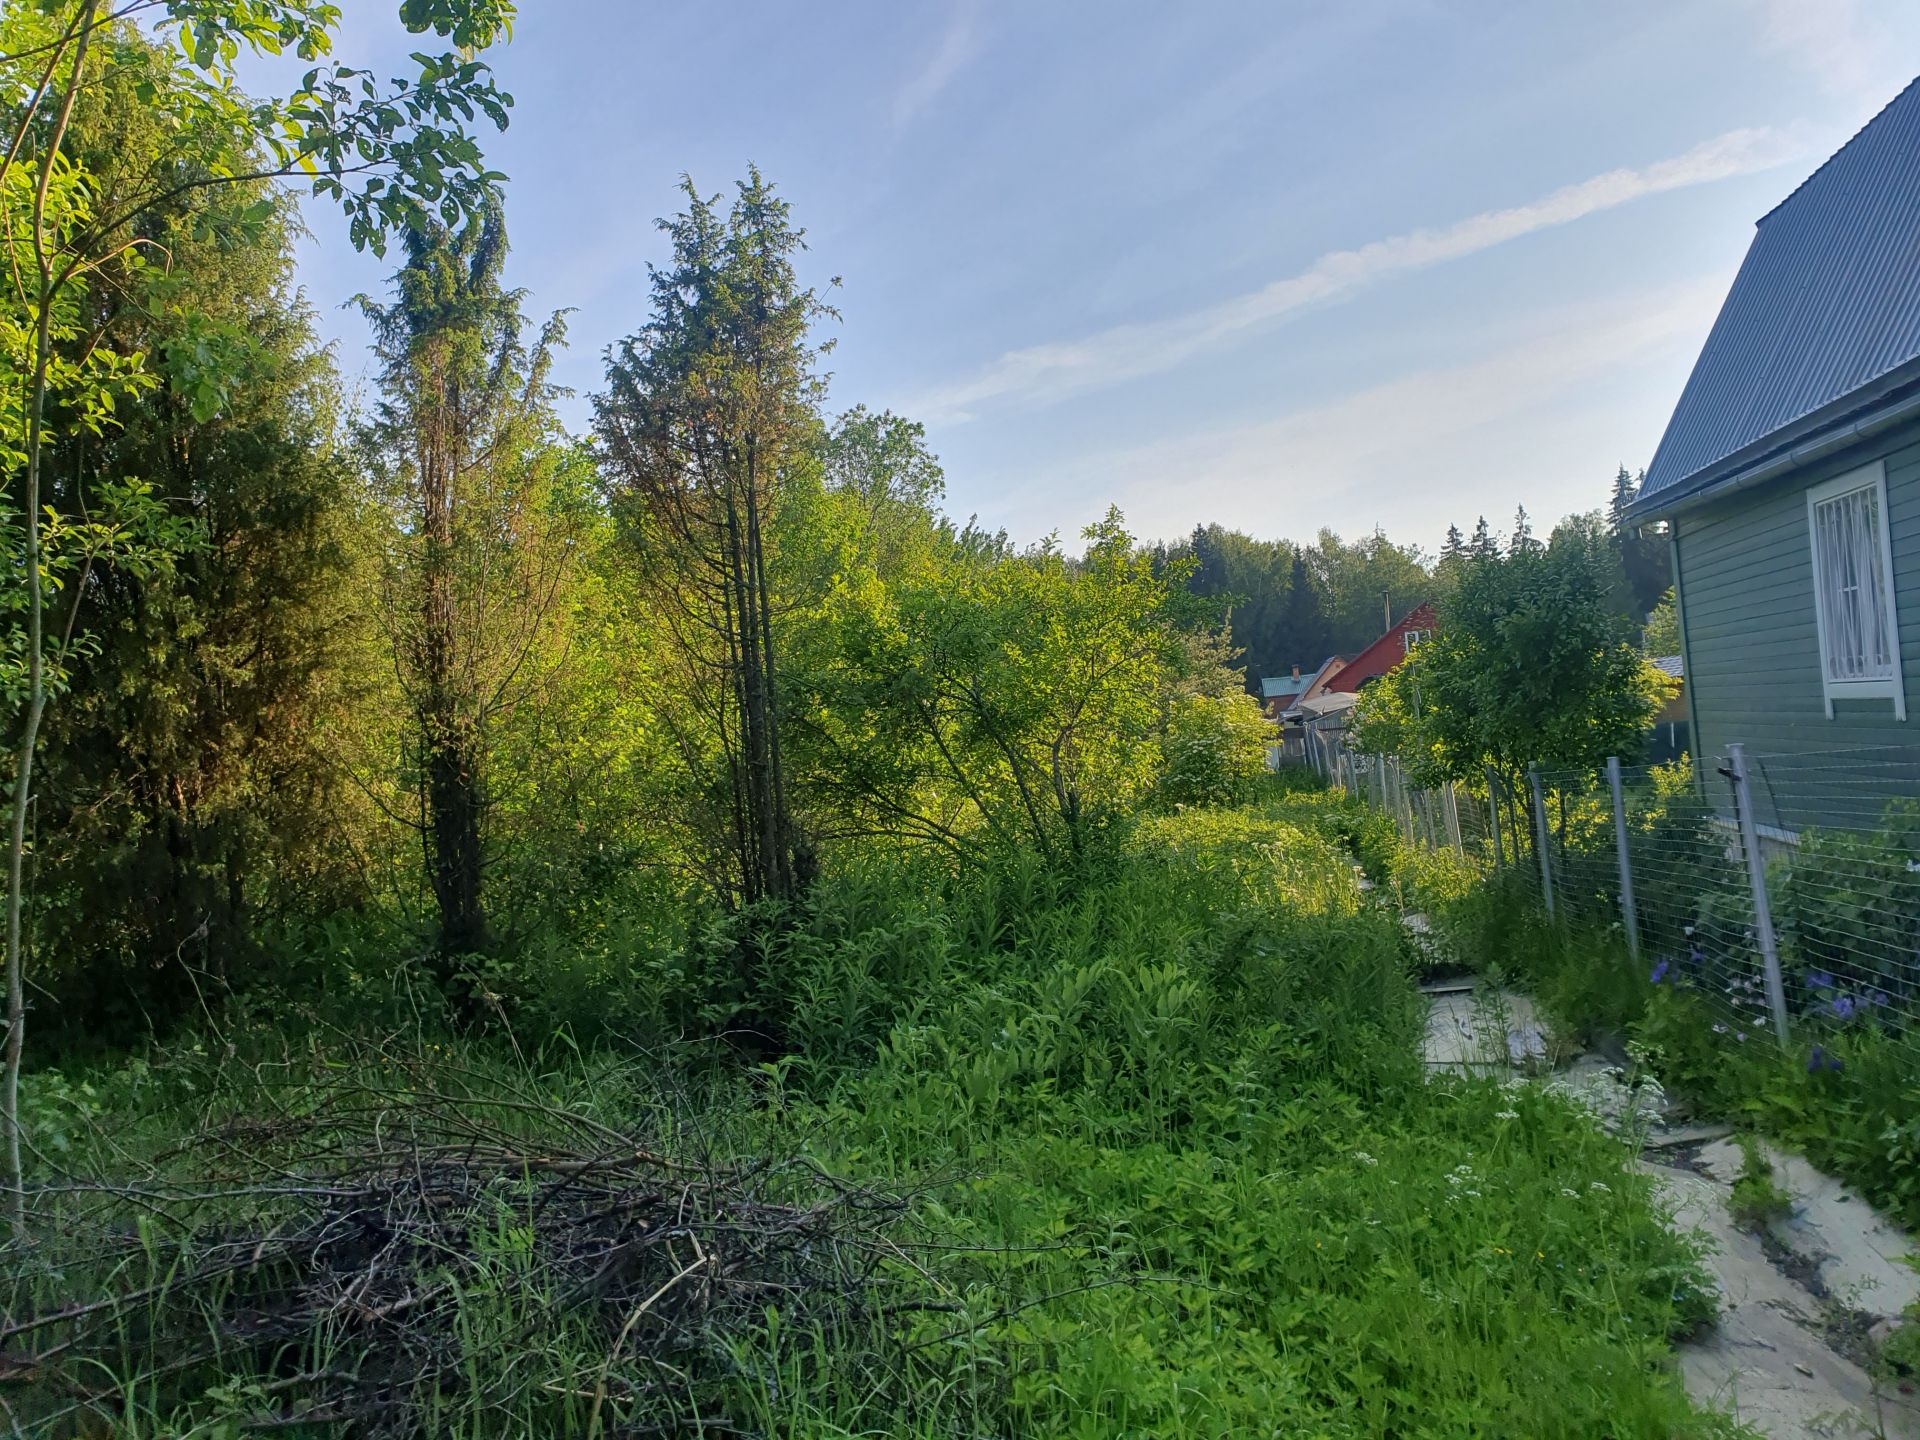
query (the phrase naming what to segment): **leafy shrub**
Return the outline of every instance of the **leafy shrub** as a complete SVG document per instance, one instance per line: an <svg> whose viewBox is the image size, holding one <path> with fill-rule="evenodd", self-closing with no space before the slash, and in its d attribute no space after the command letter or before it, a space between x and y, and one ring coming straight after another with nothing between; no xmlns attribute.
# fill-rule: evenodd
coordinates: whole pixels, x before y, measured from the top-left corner
<svg viewBox="0 0 1920 1440"><path fill-rule="evenodd" d="M1276 738L1274 726L1262 713L1256 700L1243 691L1217 696L1185 696L1175 702L1161 741L1160 795L1166 803L1188 805L1221 805L1243 800L1266 769L1267 750Z"/></svg>
<svg viewBox="0 0 1920 1440"><path fill-rule="evenodd" d="M1749 1229L1760 1230L1786 1217L1791 1212L1791 1196L1780 1187L1775 1179L1771 1163L1757 1138L1749 1134L1742 1134L1738 1141L1742 1159L1741 1169L1732 1186L1727 1202L1730 1215L1739 1224Z"/></svg>
<svg viewBox="0 0 1920 1440"><path fill-rule="evenodd" d="M1899 982L1910 957L1920 952L1920 802L1897 798L1887 806L1877 827L1866 833L1810 828L1802 832L1800 843L1779 871L1774 893L1780 936L1804 974L1826 976L1831 983L1813 988L1868 998L1907 998L1912 990ZM1806 997L1814 1005L1830 1002L1833 993Z"/></svg>

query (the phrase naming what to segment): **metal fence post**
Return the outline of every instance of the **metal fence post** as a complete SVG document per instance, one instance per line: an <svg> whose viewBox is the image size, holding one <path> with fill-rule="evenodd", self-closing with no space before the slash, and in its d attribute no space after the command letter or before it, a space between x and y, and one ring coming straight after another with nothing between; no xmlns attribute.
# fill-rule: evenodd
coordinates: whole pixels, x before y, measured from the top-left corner
<svg viewBox="0 0 1920 1440"><path fill-rule="evenodd" d="M1607 776L1611 793L1620 889L1620 905L1630 954L1637 960L1640 954L1640 938L1630 861L1621 769L1618 757L1608 757Z"/></svg>
<svg viewBox="0 0 1920 1440"><path fill-rule="evenodd" d="M1504 863L1499 809L1500 805L1498 776L1493 766L1489 764L1484 768L1488 786L1490 821L1494 866L1497 871Z"/></svg>
<svg viewBox="0 0 1920 1440"><path fill-rule="evenodd" d="M1754 908L1755 928L1761 950L1767 998L1778 1038L1784 1047L1788 1039L1787 1016L1783 982L1765 877L1765 863L1761 850L1742 744L1736 742L1729 747L1730 777L1733 783L1743 848L1745 852Z"/></svg>
<svg viewBox="0 0 1920 1440"><path fill-rule="evenodd" d="M1534 811L1536 845L1541 871L1544 903L1550 917L1557 913L1555 900L1545 807L1541 782L1537 765L1530 765L1528 770Z"/></svg>

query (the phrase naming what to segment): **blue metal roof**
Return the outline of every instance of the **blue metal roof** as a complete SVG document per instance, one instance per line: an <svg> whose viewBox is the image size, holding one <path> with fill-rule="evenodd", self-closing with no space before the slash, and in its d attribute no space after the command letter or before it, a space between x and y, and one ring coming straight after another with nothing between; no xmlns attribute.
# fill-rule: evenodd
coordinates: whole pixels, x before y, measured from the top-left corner
<svg viewBox="0 0 1920 1440"><path fill-rule="evenodd" d="M1289 677L1261 677L1262 698L1269 699L1290 697L1299 693L1308 684L1308 677L1298 676Z"/></svg>
<svg viewBox="0 0 1920 1440"><path fill-rule="evenodd" d="M1640 491L1642 509L1657 509L1736 471L1772 450L1784 431L1818 433L1827 411L1850 412L1849 397L1920 358L1920 80L1916 80L1759 223L1754 240L1672 416Z"/></svg>

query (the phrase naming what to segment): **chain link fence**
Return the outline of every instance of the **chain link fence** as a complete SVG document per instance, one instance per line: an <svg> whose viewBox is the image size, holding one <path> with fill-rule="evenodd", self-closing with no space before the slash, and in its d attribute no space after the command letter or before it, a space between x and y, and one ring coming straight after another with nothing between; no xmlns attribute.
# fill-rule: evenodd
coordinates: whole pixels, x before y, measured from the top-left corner
<svg viewBox="0 0 1920 1440"><path fill-rule="evenodd" d="M1749 754L1739 744L1714 757L1655 766L1619 765L1592 772L1533 768L1524 779L1420 787L1396 757L1364 756L1325 736L1319 738L1316 769L1394 817L1409 844L1451 848L1486 873L1510 870L1564 923L1617 928L1654 980L1693 987L1715 1013L1715 1028L1738 1040L1770 1032L1781 1039L1857 1024L1874 1024L1920 1050L1920 818L1920 748L1838 749L1817 755Z"/></svg>

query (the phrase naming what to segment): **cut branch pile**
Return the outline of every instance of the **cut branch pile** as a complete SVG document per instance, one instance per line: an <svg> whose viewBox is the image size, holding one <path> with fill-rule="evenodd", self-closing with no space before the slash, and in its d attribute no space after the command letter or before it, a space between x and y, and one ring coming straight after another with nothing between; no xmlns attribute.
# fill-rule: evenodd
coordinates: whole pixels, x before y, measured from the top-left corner
<svg viewBox="0 0 1920 1440"><path fill-rule="evenodd" d="M577 1434L733 1434L742 1428L728 1397L774 1378L743 1373L744 1340L766 1334L770 1309L787 1334L827 1331L876 1357L887 1312L886 1291L923 1274L890 1237L905 1200L835 1179L804 1158L727 1164L662 1155L647 1141L525 1092L447 1082L447 1072L377 1052L351 1065L260 1084L252 1115L207 1116L192 1142L145 1166L136 1180L70 1179L34 1192L40 1237L0 1293L0 1419L28 1433L75 1433L122 1417L130 1395L168 1397L196 1415L209 1394L238 1429L316 1426L372 1435L428 1434L455 1416L542 1419Z"/></svg>

